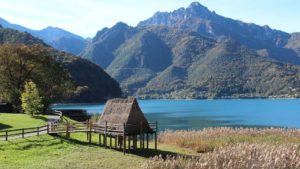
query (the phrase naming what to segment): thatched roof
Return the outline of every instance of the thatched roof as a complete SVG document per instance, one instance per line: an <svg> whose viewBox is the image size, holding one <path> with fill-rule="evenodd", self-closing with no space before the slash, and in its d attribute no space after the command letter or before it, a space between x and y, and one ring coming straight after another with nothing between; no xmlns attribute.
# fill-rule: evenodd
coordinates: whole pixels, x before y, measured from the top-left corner
<svg viewBox="0 0 300 169"><path fill-rule="evenodd" d="M152 133L153 131L149 126L148 122L140 108L136 99L132 97L128 97L130 98L122 99L120 98L108 100L105 106L104 112L102 114L99 120L98 119L98 123L103 124L106 122L110 124L126 124L126 133L129 135L139 134L141 129L141 124L143 124L142 129L143 133Z"/></svg>

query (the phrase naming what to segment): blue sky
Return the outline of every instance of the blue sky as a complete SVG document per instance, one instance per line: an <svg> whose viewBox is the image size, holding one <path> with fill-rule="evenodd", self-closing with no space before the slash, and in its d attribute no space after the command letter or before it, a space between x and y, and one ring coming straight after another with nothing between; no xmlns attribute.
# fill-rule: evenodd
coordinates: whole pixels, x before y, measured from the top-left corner
<svg viewBox="0 0 300 169"><path fill-rule="evenodd" d="M0 17L4 18L11 22L23 25L32 29L41 29L48 26L54 26L62 28L85 37L93 37L97 31L105 27L112 27L117 21L122 21L134 26L140 21L149 18L157 11L172 11L181 7L186 7L195 0L0 0ZM268 25L273 28L282 30L288 32L300 32L300 24L299 20L300 12L300 1L296 0L199 0L198 2L221 15L248 22L256 23L260 25Z"/></svg>

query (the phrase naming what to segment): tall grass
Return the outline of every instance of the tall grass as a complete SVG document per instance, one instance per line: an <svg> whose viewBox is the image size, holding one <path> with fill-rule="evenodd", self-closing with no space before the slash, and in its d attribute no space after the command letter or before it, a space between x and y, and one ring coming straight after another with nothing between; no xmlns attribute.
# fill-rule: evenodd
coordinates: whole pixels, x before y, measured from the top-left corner
<svg viewBox="0 0 300 169"><path fill-rule="evenodd" d="M280 144L289 143L300 143L300 130L293 129L275 128L234 128L223 127L219 128L209 128L197 131L195 130L186 131L188 130L174 131L169 130L159 133L159 142L165 144L170 144L189 149L194 150L199 153L212 152L215 148L242 143L251 143L249 144L262 143Z"/></svg>
<svg viewBox="0 0 300 169"><path fill-rule="evenodd" d="M211 169L220 169L222 168L239 169L295 169L300 168L300 146L295 144L285 145L256 144L241 144L233 145L215 149L212 153L206 153L202 154L198 157L189 158L185 157L169 157L165 160L160 157L155 157L150 160L142 166L145 169Z"/></svg>
<svg viewBox="0 0 300 169"><path fill-rule="evenodd" d="M164 159L160 157L154 157L143 165L142 168L147 169L218 169L222 168L239 169L249 168L254 169L295 169L300 168L300 130L293 129L273 128L234 128L222 127L220 128L209 128L197 131L196 130L186 131L165 131L160 133L159 138L159 142L165 144L171 144L180 147L186 148L198 152L196 156L191 157L187 156L168 157Z"/></svg>

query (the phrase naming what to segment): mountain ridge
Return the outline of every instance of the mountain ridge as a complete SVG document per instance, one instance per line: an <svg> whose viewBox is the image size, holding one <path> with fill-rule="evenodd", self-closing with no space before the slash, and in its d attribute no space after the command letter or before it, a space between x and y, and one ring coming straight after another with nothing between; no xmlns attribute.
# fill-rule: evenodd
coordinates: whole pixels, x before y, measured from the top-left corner
<svg viewBox="0 0 300 169"><path fill-rule="evenodd" d="M104 67L107 72L119 82L124 92L129 95L134 95L141 98L213 98L284 97L299 97L300 89L299 78L299 71L300 57L294 53L298 49L297 36L293 34L294 40L290 40L292 35L278 30L274 30L267 26L262 27L258 25L245 23L221 16L198 3L192 3L189 7L176 10L172 12L157 12L151 18L141 22L135 27L130 27L132 31L130 36L126 36L129 26L123 23L99 31L84 52L83 56ZM115 43L108 40L112 38L120 40ZM103 46L114 46L114 47L103 50ZM155 48L153 44L158 44ZM102 48L97 45L101 44Z"/></svg>
<svg viewBox="0 0 300 169"><path fill-rule="evenodd" d="M34 36L35 37L41 39L46 43L51 46L57 49L77 55L78 55L83 51L87 44L87 40L73 33L72 33L60 28L49 26L43 29L39 30L33 30L17 24L12 24L6 20L0 17L0 25L1 25L5 28L9 28L17 30L23 32L27 32ZM72 40L76 42L74 47ZM70 40L65 40L67 39L72 39Z"/></svg>
<svg viewBox="0 0 300 169"><path fill-rule="evenodd" d="M118 83L112 78L100 67L90 61L73 55L65 52L59 51L51 47L45 43L41 40L34 37L30 34L26 32L20 32L13 29L0 27L0 45L4 43L16 44L35 45L40 45L46 48L49 48L51 52L50 55L54 57L57 61L61 63L68 72L75 83L75 85L83 90L79 93L71 98L68 102L80 102L91 103L100 102L113 97L121 97L122 93Z"/></svg>
<svg viewBox="0 0 300 169"><path fill-rule="evenodd" d="M278 30L272 29L268 26L260 26L256 24L252 23L247 23L237 20L229 18L219 15L205 7L198 2L193 2L189 7L185 8L180 8L171 12L160 12L156 13L150 18L140 22L137 26L141 28L149 26L165 26L175 28L188 29L197 32L201 35L207 37L220 41L229 39L238 41L240 43L247 46L252 49L258 50L265 49L270 51L277 50L274 52L269 56L279 60L285 62L300 64L300 55L292 51L288 51L285 47L291 37L291 34Z"/></svg>

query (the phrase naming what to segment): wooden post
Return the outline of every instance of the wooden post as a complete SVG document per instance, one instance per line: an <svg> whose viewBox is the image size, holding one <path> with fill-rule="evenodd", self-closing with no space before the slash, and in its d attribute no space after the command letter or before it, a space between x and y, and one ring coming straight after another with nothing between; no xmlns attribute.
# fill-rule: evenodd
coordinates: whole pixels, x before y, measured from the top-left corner
<svg viewBox="0 0 300 169"><path fill-rule="evenodd" d="M5 134L6 132L5 139L7 142L8 140L8 131L6 129Z"/></svg>
<svg viewBox="0 0 300 169"><path fill-rule="evenodd" d="M89 120L87 120L86 124L87 122L86 126L86 130L89 130ZM87 140L89 140L89 133L87 131L86 136L87 134Z"/></svg>
<svg viewBox="0 0 300 169"><path fill-rule="evenodd" d="M66 138L69 138L70 137L69 132L69 123L67 121L66 126Z"/></svg>
<svg viewBox="0 0 300 169"><path fill-rule="evenodd" d="M124 122L123 127L123 153L125 156L126 146L126 137L125 133L127 133L125 131L126 127Z"/></svg>
<svg viewBox="0 0 300 169"><path fill-rule="evenodd" d="M39 136L39 127L37 127L37 136Z"/></svg>
<svg viewBox="0 0 300 169"><path fill-rule="evenodd" d="M101 134L99 132L99 146L101 146Z"/></svg>
<svg viewBox="0 0 300 169"><path fill-rule="evenodd" d="M104 135L105 133L104 139L104 144L106 149L107 147L107 120L105 123L105 132Z"/></svg>
<svg viewBox="0 0 300 169"><path fill-rule="evenodd" d="M134 138L133 144L135 145L133 145L135 150L136 148L137 150L137 135L134 135L133 140Z"/></svg>
<svg viewBox="0 0 300 169"><path fill-rule="evenodd" d="M49 122L47 125L47 134L49 134Z"/></svg>
<svg viewBox="0 0 300 169"><path fill-rule="evenodd" d="M140 125L140 152L142 150L143 146L143 123L141 120Z"/></svg>
<svg viewBox="0 0 300 169"><path fill-rule="evenodd" d="M148 150L149 148L149 134L147 132L146 137L146 146Z"/></svg>
<svg viewBox="0 0 300 169"><path fill-rule="evenodd" d="M110 148L112 148L112 135L110 135Z"/></svg>
<svg viewBox="0 0 300 169"><path fill-rule="evenodd" d="M123 148L122 147L123 142L121 141L119 137L120 137L118 134L118 139L119 149Z"/></svg>
<svg viewBox="0 0 300 169"><path fill-rule="evenodd" d="M89 121L89 143L93 142L92 141L92 123L93 122Z"/></svg>
<svg viewBox="0 0 300 169"><path fill-rule="evenodd" d="M115 141L114 145L115 144L114 148L115 147L116 150L117 148L117 136L114 137Z"/></svg>
<svg viewBox="0 0 300 169"><path fill-rule="evenodd" d="M145 134L143 132L143 136L142 139L143 137L142 147L144 150L145 146Z"/></svg>
<svg viewBox="0 0 300 169"><path fill-rule="evenodd" d="M155 121L155 150L157 150L157 136L158 126L157 121Z"/></svg>
<svg viewBox="0 0 300 169"><path fill-rule="evenodd" d="M135 151L135 135L133 135L132 138L132 146Z"/></svg>
<svg viewBox="0 0 300 169"><path fill-rule="evenodd" d="M22 132L22 138L24 138L25 133L25 129L23 127Z"/></svg>
<svg viewBox="0 0 300 169"><path fill-rule="evenodd" d="M54 124L56 123L52 122L54 123L50 122L50 126L48 127L50 127L50 131L53 132L54 132Z"/></svg>
<svg viewBox="0 0 300 169"><path fill-rule="evenodd" d="M131 145L131 136L128 136L128 148L130 151Z"/></svg>

